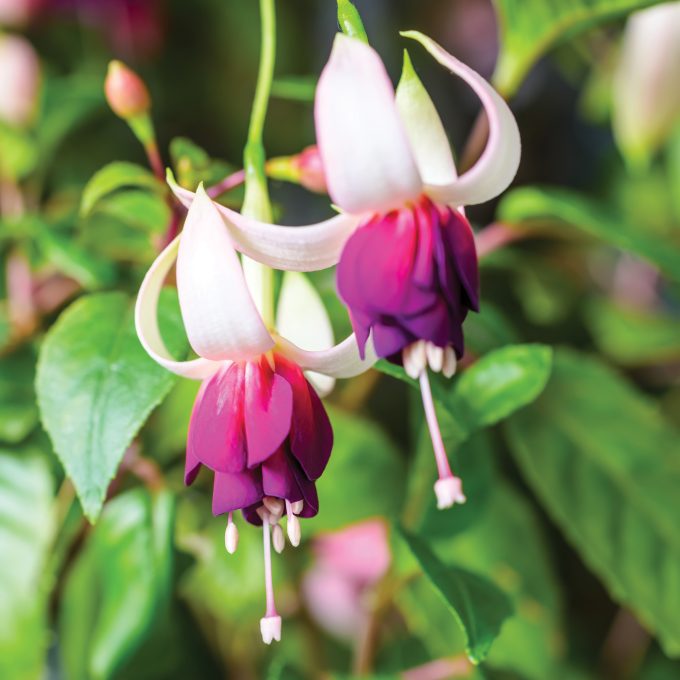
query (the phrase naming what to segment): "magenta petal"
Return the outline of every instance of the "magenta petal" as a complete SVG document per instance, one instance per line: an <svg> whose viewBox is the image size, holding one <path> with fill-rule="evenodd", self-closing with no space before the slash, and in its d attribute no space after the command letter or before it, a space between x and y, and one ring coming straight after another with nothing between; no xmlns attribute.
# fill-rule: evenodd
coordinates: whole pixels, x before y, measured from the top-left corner
<svg viewBox="0 0 680 680"><path fill-rule="evenodd" d="M300 464L306 476L311 480L319 478L327 465L333 445L333 433L329 418L320 399L308 382L300 368L281 357L276 357L276 371L292 386L294 403L289 442L292 453Z"/></svg>
<svg viewBox="0 0 680 680"><path fill-rule="evenodd" d="M284 379L273 372L266 358L262 356L259 361L251 361L246 365L244 414L248 456L248 467L253 467L263 462L279 448L290 432L293 403L292 387Z"/></svg>
<svg viewBox="0 0 680 680"><path fill-rule="evenodd" d="M307 518L313 517L318 513L319 507L319 501L316 486L314 482L306 478L300 466L294 465L293 470L303 496L304 504L300 517Z"/></svg>
<svg viewBox="0 0 680 680"><path fill-rule="evenodd" d="M261 501L263 494L260 470L247 470L239 473L215 473L213 491L212 510L214 515L235 511Z"/></svg>
<svg viewBox="0 0 680 680"><path fill-rule="evenodd" d="M188 444L186 452L184 482L186 486L190 486L195 480L202 466L200 461L195 456L190 446Z"/></svg>
<svg viewBox="0 0 680 680"><path fill-rule="evenodd" d="M467 294L469 307L475 311L479 311L479 284L478 261L473 232L467 220L459 213L450 209L445 209L449 214L449 219L444 221L442 225L442 232L450 257L455 264L458 276Z"/></svg>
<svg viewBox="0 0 680 680"><path fill-rule="evenodd" d="M203 383L195 402L190 421L188 437L188 448L196 459L213 470L221 472L237 472L243 469L246 463L246 452L243 425L243 390L244 378L242 365L230 364Z"/></svg>
<svg viewBox="0 0 680 680"><path fill-rule="evenodd" d="M285 446L282 446L262 464L262 476L263 490L265 495L289 500L293 502L303 499L303 495L300 489L293 470L295 464L294 460L290 458Z"/></svg>

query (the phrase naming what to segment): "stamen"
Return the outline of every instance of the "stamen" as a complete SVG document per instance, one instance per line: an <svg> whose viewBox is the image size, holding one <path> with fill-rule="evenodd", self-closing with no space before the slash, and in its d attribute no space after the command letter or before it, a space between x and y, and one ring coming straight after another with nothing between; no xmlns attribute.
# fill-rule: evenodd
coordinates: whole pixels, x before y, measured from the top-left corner
<svg viewBox="0 0 680 680"><path fill-rule="evenodd" d="M278 518L282 517L284 509L284 505L283 501L279 498L270 496L265 496L263 499L263 503L264 505L274 518ZM273 520L274 522L277 520Z"/></svg>
<svg viewBox="0 0 680 680"><path fill-rule="evenodd" d="M278 614L275 606L272 573L270 542L270 525L268 513L265 510L263 521L263 536L264 558L266 602L266 609L265 616L260 621L261 635L265 644L271 644L272 640L280 641L281 637L281 618Z"/></svg>
<svg viewBox="0 0 680 680"><path fill-rule="evenodd" d="M443 365L442 371L443 375L447 378L451 378L455 374L457 366L457 361L456 357L455 352L451 346L447 346L444 350Z"/></svg>
<svg viewBox="0 0 680 680"><path fill-rule="evenodd" d="M225 548L229 554L234 554L237 549L239 535L237 527L233 521L233 513L229 511L228 520L225 532Z"/></svg>
<svg viewBox="0 0 680 680"><path fill-rule="evenodd" d="M298 547L301 539L301 528L299 520L296 514L302 511L304 505L303 501L299 501L292 503L286 499L287 521L287 532L290 542L293 547Z"/></svg>
<svg viewBox="0 0 680 680"><path fill-rule="evenodd" d="M275 551L279 554L283 552L285 545L285 539L282 527L278 523L273 525L272 530L272 541Z"/></svg>
<svg viewBox="0 0 680 680"><path fill-rule="evenodd" d="M424 341L417 341L403 349L402 355L402 362L407 375L414 379L418 379L420 375L425 368L427 363L426 349Z"/></svg>
<svg viewBox="0 0 680 680"><path fill-rule="evenodd" d="M450 467L438 422L434 405L427 370L420 373L420 385L424 410L432 442L434 453L440 479L435 483L434 488L438 503L438 509L450 508L454 503L464 503L466 499L462 491L462 481L453 475Z"/></svg>
<svg viewBox="0 0 680 680"><path fill-rule="evenodd" d="M444 358L444 349L430 342L426 343L426 352L428 364L433 372L438 373L442 371Z"/></svg>

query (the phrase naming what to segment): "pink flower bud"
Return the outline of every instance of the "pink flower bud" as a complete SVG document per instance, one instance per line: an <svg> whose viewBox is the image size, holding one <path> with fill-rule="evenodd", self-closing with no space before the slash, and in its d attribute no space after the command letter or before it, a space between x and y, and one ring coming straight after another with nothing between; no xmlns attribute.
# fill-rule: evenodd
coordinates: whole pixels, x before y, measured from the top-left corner
<svg viewBox="0 0 680 680"><path fill-rule="evenodd" d="M125 120L139 116L148 112L151 106L151 99L146 85L137 74L120 61L115 60L110 62L104 88L107 101L116 115Z"/></svg>
<svg viewBox="0 0 680 680"><path fill-rule="evenodd" d="M295 164L300 174L299 181L302 186L311 191L319 193L327 193L325 175L320 154L316 146L309 146L302 151L295 159Z"/></svg>
<svg viewBox="0 0 680 680"><path fill-rule="evenodd" d="M40 80L40 66L37 54L31 44L22 37L11 35L0 36L0 120L12 125L21 126L30 122L35 112L38 99Z"/></svg>

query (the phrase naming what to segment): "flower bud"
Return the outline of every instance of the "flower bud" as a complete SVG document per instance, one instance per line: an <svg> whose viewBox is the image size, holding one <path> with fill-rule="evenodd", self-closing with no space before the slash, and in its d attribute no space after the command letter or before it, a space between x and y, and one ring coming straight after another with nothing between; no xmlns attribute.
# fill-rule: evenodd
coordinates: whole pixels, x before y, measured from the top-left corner
<svg viewBox="0 0 680 680"><path fill-rule="evenodd" d="M11 35L0 35L0 120L12 125L21 126L28 124L35 114L38 99L40 80L40 66L37 54L30 43L22 37Z"/></svg>
<svg viewBox="0 0 680 680"><path fill-rule="evenodd" d="M120 61L115 60L110 62L104 88L107 101L114 113L122 119L127 120L140 116L149 112L151 105L151 100L147 87L139 76Z"/></svg>
<svg viewBox="0 0 680 680"><path fill-rule="evenodd" d="M646 162L651 154L659 148L680 118L680 8L680 1L663 4L634 14L628 21L623 39L621 54L614 82L613 121L617 142L628 159L635 163Z"/></svg>
<svg viewBox="0 0 680 680"><path fill-rule="evenodd" d="M321 158L317 146L308 146L294 159L299 173L299 181L301 185L310 191L321 193L327 193L326 180Z"/></svg>

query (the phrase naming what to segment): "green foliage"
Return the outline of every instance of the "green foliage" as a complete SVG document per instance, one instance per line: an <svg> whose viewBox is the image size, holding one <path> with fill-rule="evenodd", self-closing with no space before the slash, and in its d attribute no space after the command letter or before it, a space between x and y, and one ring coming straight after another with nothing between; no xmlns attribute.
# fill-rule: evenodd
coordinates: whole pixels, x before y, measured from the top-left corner
<svg viewBox="0 0 680 680"><path fill-rule="evenodd" d="M0 449L0 543L4 557L0 562L0 677L6 680L37 680L43 676L43 657L48 646L47 608L51 577L46 569L54 525L52 513L52 479L46 462L37 455L27 452L17 456Z"/></svg>
<svg viewBox="0 0 680 680"><path fill-rule="evenodd" d="M127 187L134 187L147 189L158 192L164 191L164 186L154 176L151 172L140 166L125 161L116 161L108 164L93 175L83 190L80 210L81 216L85 217L89 215L101 199L115 191Z"/></svg>
<svg viewBox="0 0 680 680"><path fill-rule="evenodd" d="M537 224L562 229L568 227L598 239L610 245L642 257L660 268L669 276L677 280L680 275L680 242L668 239L663 241L646 231L643 226L628 222L626 218L607 207L574 192L555 188L533 188L525 187L511 192L505 196L499 209L500 218L511 223L526 226Z"/></svg>
<svg viewBox="0 0 680 680"><path fill-rule="evenodd" d="M349 0L338 0L338 22L342 31L347 35L362 41L368 44L368 38L360 15L353 3Z"/></svg>
<svg viewBox="0 0 680 680"><path fill-rule="evenodd" d="M12 444L17 444L27 437L37 424L38 420L38 412L35 400L35 391L33 386L35 371L35 356L31 348L25 347L5 357L0 357L0 442Z"/></svg>
<svg viewBox="0 0 680 680"><path fill-rule="evenodd" d="M466 652L471 661L476 664L481 662L487 655L504 622L512 614L512 607L506 595L491 583L476 574L460 568L443 564L427 544L421 538L402 529L400 534L425 574L435 588L447 603L466 636Z"/></svg>
<svg viewBox="0 0 680 680"><path fill-rule="evenodd" d="M649 628L657 634L669 655L680 655L680 602L680 573L675 567L680 557L680 544L677 531L678 503L677 487L680 482L678 432L665 422L653 406L615 374L592 358L564 350L557 354L553 376L544 394L533 406L514 416L506 426L513 453L527 480L565 534L618 600L629 606Z"/></svg>
<svg viewBox="0 0 680 680"><path fill-rule="evenodd" d="M314 519L304 522L305 530L318 531L336 529L351 523L374 516L394 517L402 504L405 482L404 465L394 445L380 428L354 414L350 415L336 409L328 409L335 435L333 454L326 471L317 484L320 505L324 509ZM379 480L380 491L376 494L375 481ZM357 475L359 469L363 474Z"/></svg>
<svg viewBox="0 0 680 680"><path fill-rule="evenodd" d="M129 444L154 407L163 399L175 381L173 376L152 361L141 346L135 334L132 302L122 293L107 293L81 298L65 312L51 330L41 348L36 385L42 421L67 472L74 483L86 515L92 522L97 519L109 484ZM161 323L174 330L168 334L168 349L179 354L186 350L185 339L176 332L180 325L179 312L168 298L160 310Z"/></svg>
<svg viewBox="0 0 680 680"><path fill-rule="evenodd" d="M164 614L170 594L172 559L173 497L165 490L153 495L138 489L121 495L108 504L97 526L89 537L83 550L69 572L66 582L59 625L64 671L73 680L102 680L112 677L119 666L144 640L154 623Z"/></svg>
<svg viewBox="0 0 680 680"><path fill-rule="evenodd" d="M572 38L578 33L598 24L624 16L632 11L656 4L662 0L494 0L499 17L501 49L494 78L495 84L503 94L512 95L518 88L535 62L557 43L568 38Z"/></svg>

